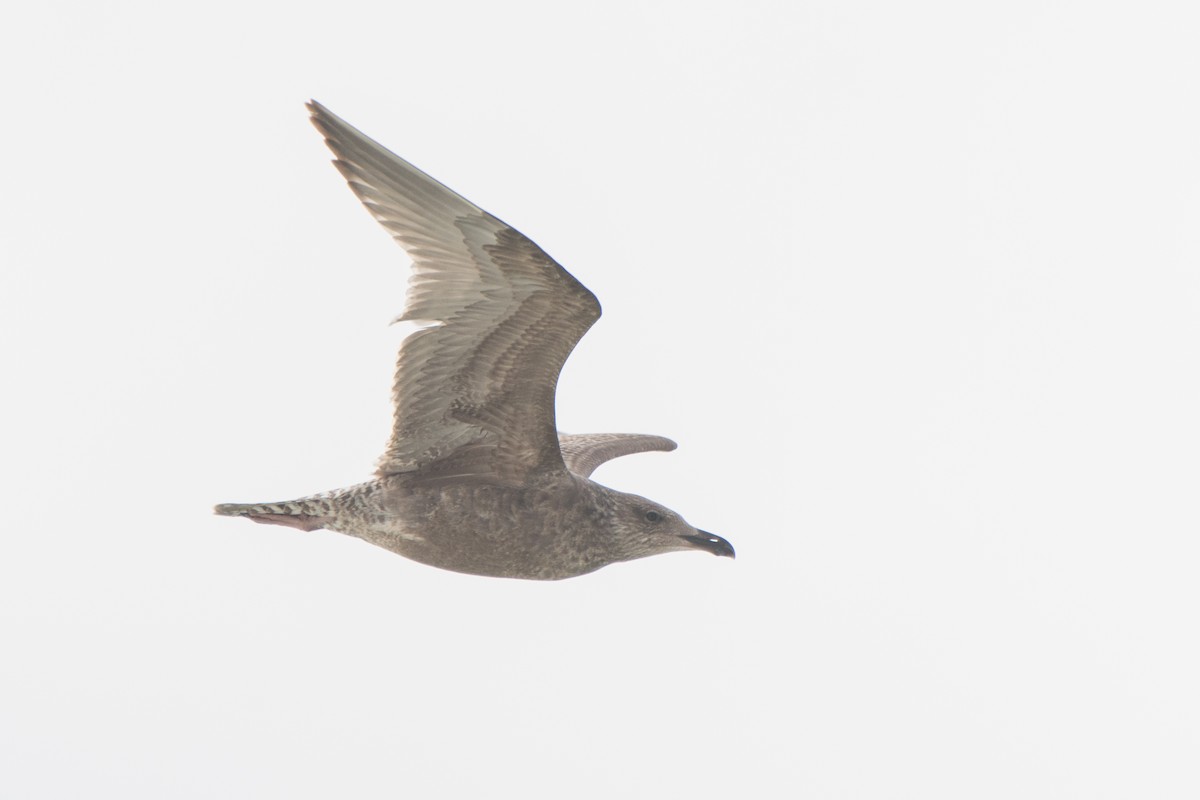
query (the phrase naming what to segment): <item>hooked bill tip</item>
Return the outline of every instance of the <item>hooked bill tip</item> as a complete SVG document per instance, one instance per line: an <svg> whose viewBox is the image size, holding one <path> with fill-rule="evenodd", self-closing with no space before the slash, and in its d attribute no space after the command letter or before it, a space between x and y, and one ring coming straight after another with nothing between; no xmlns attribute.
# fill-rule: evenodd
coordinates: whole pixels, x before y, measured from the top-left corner
<svg viewBox="0 0 1200 800"><path fill-rule="evenodd" d="M735 551L731 543L723 538L705 531L697 531L697 535L685 535L681 537L699 549L703 549L716 555L732 558L736 557Z"/></svg>

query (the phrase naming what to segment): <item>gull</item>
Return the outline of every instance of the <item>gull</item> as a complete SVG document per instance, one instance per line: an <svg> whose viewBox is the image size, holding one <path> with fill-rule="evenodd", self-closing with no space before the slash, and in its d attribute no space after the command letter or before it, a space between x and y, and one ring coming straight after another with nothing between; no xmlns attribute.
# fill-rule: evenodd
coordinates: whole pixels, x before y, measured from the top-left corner
<svg viewBox="0 0 1200 800"><path fill-rule="evenodd" d="M326 529L351 535L418 562L463 574L553 581L586 574L611 564L668 552L698 550L732 558L735 550L727 540L689 525L678 513L643 497L615 490L590 480L592 472L606 461L632 453L675 450L676 443L662 436L623 433L567 434L556 431L555 388L565 359L602 312L594 295L527 237L409 164L314 101L307 104L313 122L336 158L333 162L365 207L407 253L414 263L401 320L421 325L401 342L392 393L394 412L392 435L372 481L283 502L216 505L214 513L305 530Z"/></svg>

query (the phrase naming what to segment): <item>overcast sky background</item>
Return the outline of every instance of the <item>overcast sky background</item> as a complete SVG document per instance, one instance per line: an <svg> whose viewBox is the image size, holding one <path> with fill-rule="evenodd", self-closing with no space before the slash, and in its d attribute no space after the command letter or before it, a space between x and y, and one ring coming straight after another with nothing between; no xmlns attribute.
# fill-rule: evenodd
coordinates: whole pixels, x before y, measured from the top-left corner
<svg viewBox="0 0 1200 800"><path fill-rule="evenodd" d="M399 3L24 3L0 24L4 177L0 201L3 543L0 574L0 795L16 798L770 797L859 798L1194 798L1200 794L1200 648L1197 644L1200 553L1200 60L1194 4L1077 2ZM306 533L211 516L213 503L280 500L367 479L390 429L388 393L408 261L347 190L301 104L311 97L531 237L597 294L606 312L566 365L558 397L560 428L669 434L680 450L613 461L596 479L656 499L736 544L736 562L694 553L654 557L557 584L504 581L440 572L332 532Z"/></svg>

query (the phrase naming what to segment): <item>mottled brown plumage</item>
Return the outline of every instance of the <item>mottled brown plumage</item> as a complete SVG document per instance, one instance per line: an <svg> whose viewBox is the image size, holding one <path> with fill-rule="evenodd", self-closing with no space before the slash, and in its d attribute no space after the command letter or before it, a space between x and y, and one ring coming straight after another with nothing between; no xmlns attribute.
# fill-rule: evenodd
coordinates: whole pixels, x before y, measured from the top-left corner
<svg viewBox="0 0 1200 800"><path fill-rule="evenodd" d="M561 434L555 429L554 394L562 364L581 337L600 316L600 306L591 293L529 239L396 156L315 102L308 104L315 125L336 157L334 163L365 206L412 258L414 267L401 320L429 324L406 337L400 348L393 391L395 411L392 435L373 482L281 503L218 505L216 513L309 530L326 528L352 535L420 562L455 571L500 577L559 579L587 573L607 564L677 550L699 549L733 557L733 548L723 539L693 528L675 513L651 501L596 484L587 477L603 462L629 453L676 448L668 438L633 434Z"/></svg>

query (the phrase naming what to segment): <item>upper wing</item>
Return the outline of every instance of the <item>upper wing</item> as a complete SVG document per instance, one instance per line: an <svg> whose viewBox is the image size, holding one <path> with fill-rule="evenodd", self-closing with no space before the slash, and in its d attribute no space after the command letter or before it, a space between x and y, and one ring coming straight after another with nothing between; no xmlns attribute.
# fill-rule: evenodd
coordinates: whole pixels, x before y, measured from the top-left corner
<svg viewBox="0 0 1200 800"><path fill-rule="evenodd" d="M589 477L600 464L618 457L639 452L654 451L672 451L678 446L674 441L660 436L637 434L605 433L583 434L567 434L559 432L558 436L563 459L568 469L573 473L582 477Z"/></svg>
<svg viewBox="0 0 1200 800"><path fill-rule="evenodd" d="M563 468L555 425L554 394L561 367L576 343L600 316L600 305L591 293L528 238L413 167L315 102L308 105L314 123L335 155L334 164L369 211L385 227L415 262L401 320L440 322L412 333L401 344L393 390L395 414L392 436L378 467L378 475L422 470L432 478L478 477L513 484L523 483L533 472Z"/></svg>

